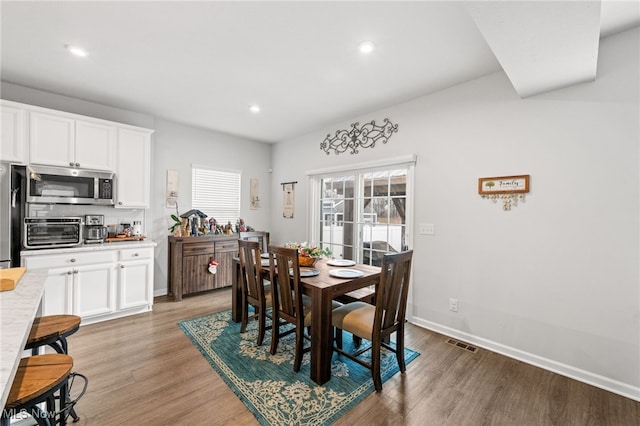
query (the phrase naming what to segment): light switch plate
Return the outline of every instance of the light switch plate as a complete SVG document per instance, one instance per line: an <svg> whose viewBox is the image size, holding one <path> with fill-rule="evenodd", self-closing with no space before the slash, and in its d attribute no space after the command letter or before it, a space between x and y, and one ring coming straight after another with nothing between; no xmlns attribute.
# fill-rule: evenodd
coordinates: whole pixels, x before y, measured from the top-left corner
<svg viewBox="0 0 640 426"><path fill-rule="evenodd" d="M423 235L434 235L435 233L435 225L433 224L425 223L421 223L419 227L419 233Z"/></svg>

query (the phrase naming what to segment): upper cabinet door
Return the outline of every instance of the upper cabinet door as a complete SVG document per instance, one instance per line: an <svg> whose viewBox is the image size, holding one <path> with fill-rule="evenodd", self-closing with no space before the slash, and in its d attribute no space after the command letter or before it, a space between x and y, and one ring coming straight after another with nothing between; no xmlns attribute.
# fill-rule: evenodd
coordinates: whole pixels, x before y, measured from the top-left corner
<svg viewBox="0 0 640 426"><path fill-rule="evenodd" d="M74 153L75 141L75 120L70 118L47 114L39 112L30 112L30 133L29 137L30 143L30 163L51 165L58 166L71 166L75 167L75 157Z"/></svg>
<svg viewBox="0 0 640 426"><path fill-rule="evenodd" d="M102 170L111 171L115 170L115 127L98 123L86 121L76 120L75 135L75 166L85 169Z"/></svg>
<svg viewBox="0 0 640 426"><path fill-rule="evenodd" d="M150 144L151 132L119 128L117 132L116 184L117 188L115 208L149 208L150 202Z"/></svg>
<svg viewBox="0 0 640 426"><path fill-rule="evenodd" d="M27 152L26 147L27 145L25 128L26 124L26 110L5 105L1 105L1 121L0 160L8 162L25 164L27 161Z"/></svg>

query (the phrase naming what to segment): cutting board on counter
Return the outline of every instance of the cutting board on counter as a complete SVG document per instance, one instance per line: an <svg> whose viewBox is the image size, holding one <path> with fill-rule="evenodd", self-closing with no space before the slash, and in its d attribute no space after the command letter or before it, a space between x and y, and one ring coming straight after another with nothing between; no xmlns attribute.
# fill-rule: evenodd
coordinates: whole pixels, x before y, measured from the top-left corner
<svg viewBox="0 0 640 426"><path fill-rule="evenodd" d="M113 242L132 241L141 241L145 240L146 236L132 236L130 237L109 237L104 240L107 242Z"/></svg>
<svg viewBox="0 0 640 426"><path fill-rule="evenodd" d="M17 268L0 269L0 291L7 291L15 289L17 284L26 271L26 267L15 267Z"/></svg>

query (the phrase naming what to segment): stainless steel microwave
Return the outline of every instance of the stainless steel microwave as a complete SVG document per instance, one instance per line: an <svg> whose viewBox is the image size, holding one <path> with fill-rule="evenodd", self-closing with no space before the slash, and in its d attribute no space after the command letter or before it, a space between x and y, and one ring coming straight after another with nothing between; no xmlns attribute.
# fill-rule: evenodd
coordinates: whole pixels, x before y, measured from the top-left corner
<svg viewBox="0 0 640 426"><path fill-rule="evenodd" d="M48 166L33 166L27 166L28 181L26 201L30 203L84 204L89 205L114 205L115 185L115 177L113 173L107 172Z"/></svg>

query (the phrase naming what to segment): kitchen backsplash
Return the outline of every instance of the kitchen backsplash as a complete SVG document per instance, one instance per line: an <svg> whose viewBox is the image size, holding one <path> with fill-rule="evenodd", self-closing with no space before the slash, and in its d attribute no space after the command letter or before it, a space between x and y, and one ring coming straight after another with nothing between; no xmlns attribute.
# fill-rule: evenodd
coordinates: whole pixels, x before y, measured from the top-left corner
<svg viewBox="0 0 640 426"><path fill-rule="evenodd" d="M82 217L84 221L84 216L89 214L96 215L103 215L105 220L104 222L106 226L112 225L116 225L124 223L133 224L134 221L142 221L142 235L148 235L145 228L146 222L145 211L140 209L116 209L112 207L105 206L85 205L40 204L27 204L27 211L26 213L28 217Z"/></svg>

